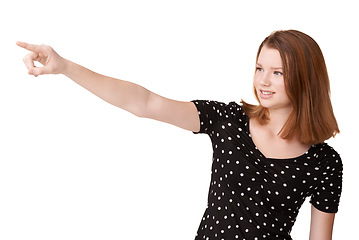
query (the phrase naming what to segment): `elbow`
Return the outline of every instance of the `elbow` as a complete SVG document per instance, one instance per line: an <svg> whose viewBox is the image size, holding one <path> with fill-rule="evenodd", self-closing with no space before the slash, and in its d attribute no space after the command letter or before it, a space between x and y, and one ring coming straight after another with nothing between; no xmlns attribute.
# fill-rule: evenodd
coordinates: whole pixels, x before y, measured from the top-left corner
<svg viewBox="0 0 359 240"><path fill-rule="evenodd" d="M131 112L134 115L141 118L151 118L151 109L150 111L151 105L151 92L147 91L146 92L141 101L137 102L133 108Z"/></svg>
<svg viewBox="0 0 359 240"><path fill-rule="evenodd" d="M128 112L137 117L142 118L146 118L146 112L144 107L140 106L129 106L125 107L122 107L122 109Z"/></svg>
<svg viewBox="0 0 359 240"><path fill-rule="evenodd" d="M147 92L140 94L142 95L137 95L138 97L130 100L132 101L127 101L127 103L122 105L124 107L119 107L125 110L138 117L143 118L151 118L151 98L150 94L151 95L149 91L145 91Z"/></svg>
<svg viewBox="0 0 359 240"><path fill-rule="evenodd" d="M137 117L142 118L149 118L149 114L147 113L150 112L146 109L148 109L146 101L145 100L143 104L138 104L135 106L130 107L128 110L129 112Z"/></svg>
<svg viewBox="0 0 359 240"><path fill-rule="evenodd" d="M137 110L135 111L129 111L135 116L141 118L147 118L145 113L143 112L145 111L141 111Z"/></svg>

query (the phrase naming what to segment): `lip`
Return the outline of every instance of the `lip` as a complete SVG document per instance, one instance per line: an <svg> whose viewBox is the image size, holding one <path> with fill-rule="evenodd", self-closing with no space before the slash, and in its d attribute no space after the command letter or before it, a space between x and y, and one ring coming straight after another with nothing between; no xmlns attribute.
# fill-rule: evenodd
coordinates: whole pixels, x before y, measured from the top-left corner
<svg viewBox="0 0 359 240"><path fill-rule="evenodd" d="M263 99L267 99L272 97L275 93L275 92L267 90L261 89L260 90L260 97Z"/></svg>

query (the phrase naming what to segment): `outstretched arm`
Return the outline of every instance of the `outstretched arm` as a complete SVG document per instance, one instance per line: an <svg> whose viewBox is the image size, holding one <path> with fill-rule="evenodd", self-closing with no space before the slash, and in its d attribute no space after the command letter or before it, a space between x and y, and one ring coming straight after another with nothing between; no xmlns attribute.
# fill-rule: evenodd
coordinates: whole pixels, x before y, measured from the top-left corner
<svg viewBox="0 0 359 240"><path fill-rule="evenodd" d="M38 76L45 74L63 74L71 79L78 84L97 96L106 101L137 116L153 119L171 124L187 130L198 132L200 127L198 114L195 105L191 102L182 102L169 99L160 96L139 85L130 82L109 77L99 74L77 64L63 58L53 50L50 46L29 44L22 42L17 42L17 45L31 51L28 55L24 57L24 62L30 75ZM34 61L40 62L44 67L35 67Z"/></svg>
<svg viewBox="0 0 359 240"><path fill-rule="evenodd" d="M335 215L335 213L326 213L321 211L317 209L312 205L311 208L311 216L310 235L309 240L331 240L332 238L332 234Z"/></svg>

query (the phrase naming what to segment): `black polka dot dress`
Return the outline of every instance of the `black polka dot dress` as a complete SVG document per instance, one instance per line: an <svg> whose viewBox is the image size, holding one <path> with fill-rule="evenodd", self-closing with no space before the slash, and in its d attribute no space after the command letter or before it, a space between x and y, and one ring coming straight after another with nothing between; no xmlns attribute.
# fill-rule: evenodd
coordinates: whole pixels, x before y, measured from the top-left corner
<svg viewBox="0 0 359 240"><path fill-rule="evenodd" d="M264 157L254 144L249 133L249 118L243 111L241 105L234 102L227 104L214 101L195 100L194 103L198 110L201 127L199 133L205 133L210 136L213 148L213 159L211 180L208 198L208 204L199 227L195 240L227 240L292 239L290 233L302 204L308 196L312 205L321 211L329 213L337 213L342 184L342 162L337 152L325 143L311 146L307 152L299 157L288 159L272 159Z"/></svg>

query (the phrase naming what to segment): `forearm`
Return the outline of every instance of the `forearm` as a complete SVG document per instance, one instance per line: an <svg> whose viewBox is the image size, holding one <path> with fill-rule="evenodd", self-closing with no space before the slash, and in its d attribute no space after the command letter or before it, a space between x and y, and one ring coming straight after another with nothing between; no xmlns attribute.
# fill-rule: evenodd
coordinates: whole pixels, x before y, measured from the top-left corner
<svg viewBox="0 0 359 240"><path fill-rule="evenodd" d="M309 240L330 240L332 239L332 235L335 216L335 213L326 213L321 211L317 209L312 205L311 208L311 216L310 233Z"/></svg>
<svg viewBox="0 0 359 240"><path fill-rule="evenodd" d="M151 92L139 85L129 82L101 75L63 58L52 49L52 47L45 45L35 45L17 41L17 45L30 51L23 59L29 74L37 77L44 74L63 74L68 77L81 86L109 103L132 113L140 117L145 117L168 123L191 131L198 132L200 128L200 122L197 110L193 102L182 102L168 99ZM38 67L34 65L35 61L40 62L44 67Z"/></svg>
<svg viewBox="0 0 359 240"><path fill-rule="evenodd" d="M140 117L146 108L146 104L150 91L141 86L130 82L109 77L96 73L88 69L70 61L65 60L65 68L63 74L71 79L75 82L89 91L107 102L120 108L130 112Z"/></svg>

